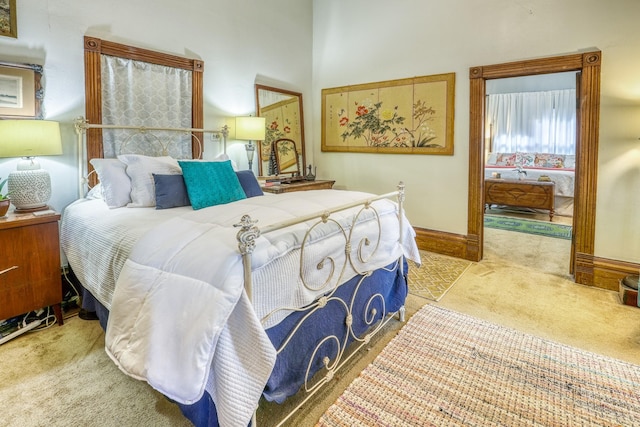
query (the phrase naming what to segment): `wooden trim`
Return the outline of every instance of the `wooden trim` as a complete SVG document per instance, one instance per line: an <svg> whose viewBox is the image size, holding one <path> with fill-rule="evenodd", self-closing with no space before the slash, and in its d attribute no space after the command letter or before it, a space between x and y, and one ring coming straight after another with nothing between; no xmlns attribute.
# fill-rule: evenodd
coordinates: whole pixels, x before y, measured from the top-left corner
<svg viewBox="0 0 640 427"><path fill-rule="evenodd" d="M93 123L98 124L102 123L102 97L101 74L101 56L100 52L101 40L85 37L84 40L85 49L84 54L85 76L85 117L89 123ZM104 152L102 138L102 129L88 129L86 133L87 161L89 184L91 188L96 185L98 181L97 174L91 173L94 169L88 160L94 158L102 158Z"/></svg>
<svg viewBox="0 0 640 427"><path fill-rule="evenodd" d="M87 36L84 36L85 50L91 50L106 55L141 61L164 66L189 70L196 70L195 62L197 62L203 65L202 61L198 60L136 47Z"/></svg>
<svg viewBox="0 0 640 427"><path fill-rule="evenodd" d="M576 186L574 192L574 214L573 243L575 247L575 252L593 256L595 244L595 225L599 131L600 77L600 69L601 57L599 52L594 52L583 55L583 67L581 72L579 101L578 105L579 125L579 142L576 154ZM594 285L594 271L592 266L591 270L575 269L575 282L587 285Z"/></svg>
<svg viewBox="0 0 640 427"><path fill-rule="evenodd" d="M479 261L483 258L484 205L484 128L485 102L485 81L481 78L483 71L481 67L477 67L470 72L471 93L470 98L470 129L469 166L468 235L474 237L474 246L468 248L473 261Z"/></svg>
<svg viewBox="0 0 640 427"><path fill-rule="evenodd" d="M198 129L204 128L204 121L203 106L204 102L203 95L203 80L204 62L199 60L193 60L192 67L192 127ZM205 143L204 139L204 134L201 132L194 132L192 138L192 157L202 158Z"/></svg>
<svg viewBox="0 0 640 427"><path fill-rule="evenodd" d="M470 115L469 160L468 241L471 250L475 244L473 240L477 238L477 261L482 260L484 209L484 175L483 171L484 159L484 120L485 86L486 80L499 78L572 71L579 71L579 103L576 162L576 178L574 204L574 217L572 247L572 261L576 282L588 285L594 285L594 268L593 259L595 235L595 209L597 181L601 52L594 51L582 54L576 54L476 67L470 68Z"/></svg>
<svg viewBox="0 0 640 427"><path fill-rule="evenodd" d="M416 234L416 241L419 249L469 260L474 261L474 251L469 252L469 240L467 236L451 233L414 227Z"/></svg>
<svg viewBox="0 0 640 427"><path fill-rule="evenodd" d="M592 279L592 286L608 290L619 291L619 280L628 275L637 275L640 270L640 264L598 257L588 254L576 253L576 270L582 274L589 275ZM463 259L475 262L473 248L475 247L473 237L416 227L416 241L419 249Z"/></svg>
<svg viewBox="0 0 640 427"><path fill-rule="evenodd" d="M593 272L594 280L594 286L608 290L619 291L619 281L628 275L637 275L640 270L640 264L597 257L592 257Z"/></svg>

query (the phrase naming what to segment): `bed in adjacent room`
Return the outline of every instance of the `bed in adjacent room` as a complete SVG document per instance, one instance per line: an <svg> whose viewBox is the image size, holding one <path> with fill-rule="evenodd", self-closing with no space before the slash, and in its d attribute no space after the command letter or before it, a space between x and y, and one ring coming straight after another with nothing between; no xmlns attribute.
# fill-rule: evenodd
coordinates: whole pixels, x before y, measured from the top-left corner
<svg viewBox="0 0 640 427"><path fill-rule="evenodd" d="M554 182L555 209L556 213L563 216L572 216L575 181L575 155L567 155L544 153L489 153L484 169L484 179L491 179L518 180L522 179L549 182Z"/></svg>

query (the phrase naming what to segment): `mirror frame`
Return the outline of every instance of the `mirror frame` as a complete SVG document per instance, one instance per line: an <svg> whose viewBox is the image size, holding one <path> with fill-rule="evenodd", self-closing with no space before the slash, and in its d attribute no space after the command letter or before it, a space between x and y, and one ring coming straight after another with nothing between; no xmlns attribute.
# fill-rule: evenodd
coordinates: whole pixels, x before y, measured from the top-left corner
<svg viewBox="0 0 640 427"><path fill-rule="evenodd" d="M275 153L276 161L278 168L278 175L292 174L293 177L302 176L300 165L300 158L296 153L295 157L287 155L286 157L283 157L282 153L288 151L279 149L279 146L289 145L293 145L294 149L297 153L297 145L294 140L287 138L280 138L273 142L273 149ZM283 171L281 163L288 160L289 164L283 169L287 169ZM292 169L295 163L295 170Z"/></svg>
<svg viewBox="0 0 640 427"><path fill-rule="evenodd" d="M256 116L263 117L262 112L264 107L260 105L260 90L269 91L291 96L298 99L299 107L300 141L294 141L299 150L298 159L299 174L303 176L306 165L303 103L302 93L255 83ZM276 135L270 139L269 137L271 130L271 123L266 123L266 134L265 141L259 141L257 153L258 173L262 176L268 176L268 170L264 170L264 164L270 162L270 156L263 156L263 150L267 150L271 152L273 144L276 140L284 138L291 139L288 134Z"/></svg>

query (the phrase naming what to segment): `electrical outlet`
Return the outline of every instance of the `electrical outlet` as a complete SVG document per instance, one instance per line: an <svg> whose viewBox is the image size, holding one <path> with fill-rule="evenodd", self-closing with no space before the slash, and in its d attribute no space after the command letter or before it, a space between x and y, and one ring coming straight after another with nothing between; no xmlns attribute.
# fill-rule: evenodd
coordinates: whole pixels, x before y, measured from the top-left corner
<svg viewBox="0 0 640 427"><path fill-rule="evenodd" d="M211 140L215 142L220 141L220 134L216 133L211 133Z"/></svg>

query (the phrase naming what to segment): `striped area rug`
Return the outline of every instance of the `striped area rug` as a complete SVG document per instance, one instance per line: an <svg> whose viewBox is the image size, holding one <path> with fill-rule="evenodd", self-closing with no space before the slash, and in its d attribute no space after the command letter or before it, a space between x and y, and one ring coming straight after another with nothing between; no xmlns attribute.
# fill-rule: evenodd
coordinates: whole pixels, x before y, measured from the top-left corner
<svg viewBox="0 0 640 427"><path fill-rule="evenodd" d="M324 414L317 425L321 427L364 426L640 426L640 367L535 337L428 304L412 317L400 332Z"/></svg>

